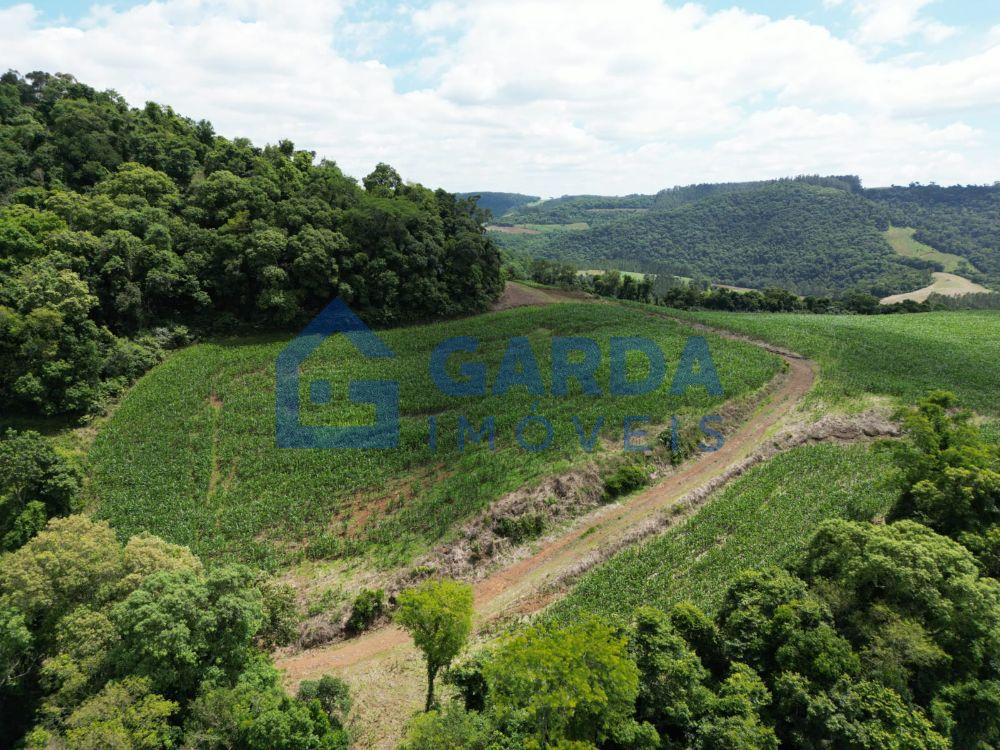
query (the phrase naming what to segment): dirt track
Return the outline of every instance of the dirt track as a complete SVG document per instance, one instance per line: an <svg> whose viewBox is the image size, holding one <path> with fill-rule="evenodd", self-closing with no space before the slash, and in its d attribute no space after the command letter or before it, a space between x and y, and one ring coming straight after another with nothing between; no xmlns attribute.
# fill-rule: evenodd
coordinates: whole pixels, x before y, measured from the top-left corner
<svg viewBox="0 0 1000 750"><path fill-rule="evenodd" d="M742 426L728 436L724 446L715 452L701 454L658 483L613 505L605 506L579 520L561 535L546 538L536 552L474 584L476 627L481 633L494 620L506 615L532 613L544 607L557 595L563 578L606 556L604 552L626 545L639 527L685 496L707 485L715 486L728 478L728 471L746 461L808 392L816 376L813 363L789 352L778 351L787 363L787 371L778 375L780 383ZM418 655L404 631L389 625L350 640L279 658L276 665L285 673L288 685L336 671L349 680L356 692L356 703L379 720L377 731L361 719L361 741L371 748L393 747L406 717L419 706L422 673ZM515 293L503 295L513 304L546 304L540 289L541 295ZM720 335L737 338L719 330Z"/></svg>

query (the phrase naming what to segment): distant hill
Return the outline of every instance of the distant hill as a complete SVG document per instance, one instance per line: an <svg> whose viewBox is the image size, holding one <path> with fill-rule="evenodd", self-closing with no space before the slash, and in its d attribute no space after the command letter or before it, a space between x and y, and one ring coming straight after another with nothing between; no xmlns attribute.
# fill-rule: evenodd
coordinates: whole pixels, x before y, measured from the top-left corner
<svg viewBox="0 0 1000 750"><path fill-rule="evenodd" d="M478 192L456 193L463 198L478 196L478 206L491 212L494 218L499 218L507 212L524 205L537 202L542 199L538 196L534 196L517 193L511 193L482 191Z"/></svg>
<svg viewBox="0 0 1000 750"><path fill-rule="evenodd" d="M640 213L654 207L656 196L636 194L626 196L568 195L534 204L521 206L498 218L501 224L532 223L547 224L602 223L630 214Z"/></svg>
<svg viewBox="0 0 1000 750"><path fill-rule="evenodd" d="M971 261L961 269L979 283L995 282L1000 269L1000 187L953 188L915 187L865 190L856 176L808 176L774 181L693 185L664 190L654 195L607 196L568 196L514 209L504 216L502 224L551 224L552 230L530 235L493 233L497 243L511 252L574 262L584 267L606 267L666 271L681 276L703 276L720 283L757 288L776 285L804 294L838 294L852 288L881 296L917 289L931 283L930 272L945 270L933 257L906 257L894 252L884 235L890 225L916 228L915 238L940 251ZM575 223L575 231L560 231L560 226Z"/></svg>
<svg viewBox="0 0 1000 750"><path fill-rule="evenodd" d="M931 247L938 251L963 257L983 275L977 276L974 270L964 269L974 280L995 288L1000 285L1000 182L989 186L958 186L916 185L864 190L865 197L882 207L893 225L911 227L916 230L912 238Z"/></svg>

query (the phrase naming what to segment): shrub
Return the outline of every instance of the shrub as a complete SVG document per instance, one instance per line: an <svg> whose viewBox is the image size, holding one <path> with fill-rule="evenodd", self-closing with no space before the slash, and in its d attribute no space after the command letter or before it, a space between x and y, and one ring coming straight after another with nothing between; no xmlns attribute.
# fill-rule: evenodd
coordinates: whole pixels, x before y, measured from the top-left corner
<svg viewBox="0 0 1000 750"><path fill-rule="evenodd" d="M648 472L641 464L629 463L618 467L615 472L606 478L604 484L604 501L609 501L632 492L648 484L649 480Z"/></svg>
<svg viewBox="0 0 1000 750"><path fill-rule="evenodd" d="M297 696L298 700L306 702L317 699L337 729L342 727L352 705L349 686L341 679L331 675L325 675L318 680L312 681L304 681L300 684Z"/></svg>
<svg viewBox="0 0 1000 750"><path fill-rule="evenodd" d="M354 634L359 633L371 626L385 610L385 595L383 589L362 589L355 599L346 625L348 632Z"/></svg>
<svg viewBox="0 0 1000 750"><path fill-rule="evenodd" d="M518 516L503 516L496 519L493 525L494 532L500 536L508 539L516 545L539 536L544 529L545 521L544 515L535 511Z"/></svg>

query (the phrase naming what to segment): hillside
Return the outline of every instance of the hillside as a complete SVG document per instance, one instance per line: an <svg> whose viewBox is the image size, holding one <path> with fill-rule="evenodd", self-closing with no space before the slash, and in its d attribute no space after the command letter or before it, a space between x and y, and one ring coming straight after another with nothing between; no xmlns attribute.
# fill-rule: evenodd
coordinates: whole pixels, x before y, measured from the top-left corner
<svg viewBox="0 0 1000 750"><path fill-rule="evenodd" d="M541 200L539 196L534 196L516 193L511 193L484 191L474 192L455 193L458 198L466 198L477 197L477 207L483 210L489 211L494 218L500 217L512 210L531 203Z"/></svg>
<svg viewBox="0 0 1000 750"><path fill-rule="evenodd" d="M602 439L620 452L624 414L647 414L659 425L675 413L686 425L726 401L745 397L765 384L777 371L778 359L750 345L713 338L710 346L726 397L710 396L699 386L678 397L668 394L669 381L645 396L593 398L576 390L567 398L550 395L551 333L593 337L605 351L596 381L605 389L609 378L607 348L611 336L647 336L661 345L670 367L675 368L689 329L616 306L570 303L539 309L520 308L449 322L389 330L382 336L397 358L375 364L358 358L340 335L325 343L302 369L309 378L329 377L334 395L328 407L309 405L303 419L309 424L362 424L370 420L370 408L348 405L346 381L370 376L400 381L401 431L399 449L360 451L282 450L274 444L274 360L290 338L225 339L189 347L152 371L136 385L98 436L90 456L92 471L90 489L99 514L125 533L149 530L211 559L232 558L276 568L308 560L354 559L385 566L403 565L454 530L455 526L505 494L592 459L580 446L572 417L577 416L588 429L603 415ZM527 335L538 358L547 394L538 398L520 386L503 395L453 398L434 387L426 366L431 352L440 342L454 336L476 336L493 383L507 338ZM552 449L533 453L520 447L515 432L519 420L535 411L550 420L554 430ZM491 416L495 424L495 452L482 443L459 449L460 417L477 429ZM436 415L437 443L431 448L427 415Z"/></svg>
<svg viewBox="0 0 1000 750"><path fill-rule="evenodd" d="M913 239L931 247L935 250L964 258L972 268L955 269L957 273L990 287L1000 287L1000 182L989 186L960 186L916 185L865 190L863 195L884 210L892 225L915 228ZM938 270L949 271L953 269L943 268Z"/></svg>
<svg viewBox="0 0 1000 750"><path fill-rule="evenodd" d="M802 294L841 295L849 291L862 291L879 297L911 292L930 285L932 271L953 273L986 287L997 286L1000 251L1000 186L951 187L921 186L863 189L857 176L805 176L790 179L737 183L700 184L666 189L654 195L608 196L567 196L514 209L499 219L491 237L514 258L526 256L567 261L582 268L603 267L709 279L715 283L754 288L777 286Z"/></svg>
<svg viewBox="0 0 1000 750"><path fill-rule="evenodd" d="M1000 370L994 365L1000 358L1000 311L942 312L900 316L769 314L743 314L677 311L677 316L719 327L796 351L819 362L822 377L810 396L813 403L860 409L867 399L889 397L902 404L915 402L924 393L941 388L955 392L964 405L992 418L1000 417Z"/></svg>
<svg viewBox="0 0 1000 750"><path fill-rule="evenodd" d="M758 288L777 285L802 294L832 294L857 286L880 296L929 284L927 272L905 265L912 262L896 256L881 234L883 218L874 204L844 189L793 181L785 181L720 190L663 210L650 210L623 217L584 231L523 238L505 236L497 240L501 246L522 249L536 256L574 261L585 267L618 262L643 263L669 268L678 276L705 276L719 283Z"/></svg>
<svg viewBox="0 0 1000 750"><path fill-rule="evenodd" d="M99 92L67 75L6 73L0 79L0 410L79 416L93 411L161 357L164 349L184 344L192 335L251 326L293 331L338 295L370 323L386 324L480 312L501 292L499 255L482 228L485 215L468 200L406 182L388 165L380 164L358 184L330 161L316 161L314 153L296 149L289 140L259 148L246 139L219 136L208 121L193 121L156 102L135 109L114 92Z"/></svg>

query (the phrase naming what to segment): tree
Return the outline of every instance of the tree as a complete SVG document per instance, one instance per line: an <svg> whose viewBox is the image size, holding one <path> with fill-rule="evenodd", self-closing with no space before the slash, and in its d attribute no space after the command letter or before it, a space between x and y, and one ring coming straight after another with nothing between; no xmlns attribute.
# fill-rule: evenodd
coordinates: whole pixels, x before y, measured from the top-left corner
<svg viewBox="0 0 1000 750"><path fill-rule="evenodd" d="M398 608L394 619L410 633L416 646L423 652L426 662L428 685L424 711L430 711L434 705L434 681L440 669L447 666L464 646L471 631L472 617L472 591L469 585L447 579L427 581L400 594L397 601Z"/></svg>
<svg viewBox="0 0 1000 750"><path fill-rule="evenodd" d="M939 532L954 537L963 532L979 534L1000 521L1000 447L986 442L975 425L970 422L971 413L959 409L956 397L947 391L936 391L929 394L904 416L904 423L909 440L897 448L896 459L903 472L903 491L892 515L897 518L911 518L927 525Z"/></svg>
<svg viewBox="0 0 1000 750"><path fill-rule="evenodd" d="M363 178L363 183L365 190L376 195L389 196L398 192L403 185L402 179L397 171L387 164L380 162L370 174Z"/></svg>
<svg viewBox="0 0 1000 750"><path fill-rule="evenodd" d="M640 686L636 704L636 718L652 723L662 737L683 744L691 744L697 724L707 712L713 694L706 685L709 675L698 656L674 630L666 614L651 607L643 607L636 611L629 641L630 650L640 671Z"/></svg>
<svg viewBox="0 0 1000 750"><path fill-rule="evenodd" d="M785 673L778 677L775 688L777 712L785 719L787 744L797 747L842 747L875 748L882 750L944 750L950 746L948 740L937 732L921 710L906 703L892 690L874 682L842 680L830 691L816 691L806 678L794 673Z"/></svg>
<svg viewBox="0 0 1000 750"><path fill-rule="evenodd" d="M79 489L80 479L78 470L53 450L49 442L41 435L32 431L18 432L9 429L0 440L0 551L16 549L42 529L49 517L68 514Z"/></svg>
<svg viewBox="0 0 1000 750"><path fill-rule="evenodd" d="M538 745L544 747L564 739L599 743L613 737L618 731L636 723L632 718L639 689L639 670L628 654L625 639L617 636L606 626L591 618L565 627L540 624L515 635L501 646L485 668L485 675L489 688L488 705L500 721L516 718L525 723Z"/></svg>
<svg viewBox="0 0 1000 750"><path fill-rule="evenodd" d="M779 744L775 731L761 720L761 712L769 705L771 696L764 683L754 671L745 665L736 663L718 690L718 694L713 696L705 716L696 729L696 735L692 747L702 750L717 748L727 748L733 750L776 750Z"/></svg>
<svg viewBox="0 0 1000 750"><path fill-rule="evenodd" d="M31 662L32 635L23 616L14 608L0 603L0 695L5 688L15 685L30 668Z"/></svg>
<svg viewBox="0 0 1000 750"><path fill-rule="evenodd" d="M74 748L100 748L123 747L139 750L170 750L181 732L168 721L178 710L178 704L151 692L149 680L137 677L128 677L120 681L110 682L95 696L76 708L66 720L65 740L67 745Z"/></svg>
<svg viewBox="0 0 1000 750"><path fill-rule="evenodd" d="M21 548L4 556L0 572L0 599L21 612L39 640L46 641L53 637L55 625L61 617L80 605L99 606L113 599L125 573L121 547L115 535L106 522L94 522L83 516L69 516L50 520L46 528Z"/></svg>
<svg viewBox="0 0 1000 750"><path fill-rule="evenodd" d="M429 711L415 717L409 724L406 735L398 750L487 750L491 732L488 720L478 713L466 710L457 703L449 703L441 709Z"/></svg>
<svg viewBox="0 0 1000 750"><path fill-rule="evenodd" d="M246 665L253 639L264 620L262 596L253 585L255 577L250 570L241 566L230 565L212 569L204 577L189 569L161 570L147 577L135 591L111 609L111 618L122 636L116 659L120 669L132 674L148 675L156 691L173 698L189 697L209 674L232 681Z"/></svg>
<svg viewBox="0 0 1000 750"><path fill-rule="evenodd" d="M351 698L348 685L341 679L332 675L326 675L315 681L304 681L300 684L297 697L300 701L306 701L317 700L332 721L338 728L343 726L351 707Z"/></svg>

